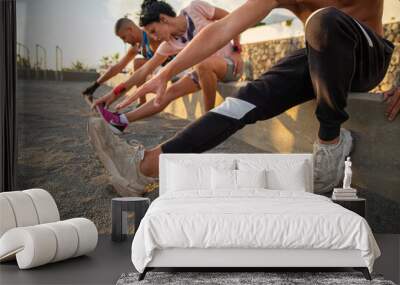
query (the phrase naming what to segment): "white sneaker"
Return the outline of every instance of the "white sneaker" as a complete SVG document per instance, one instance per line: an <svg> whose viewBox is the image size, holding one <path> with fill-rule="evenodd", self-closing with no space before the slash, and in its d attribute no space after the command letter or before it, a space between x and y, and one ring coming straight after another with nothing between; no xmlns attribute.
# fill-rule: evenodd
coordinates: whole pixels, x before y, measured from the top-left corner
<svg viewBox="0 0 400 285"><path fill-rule="evenodd" d="M332 145L315 142L313 148L314 172L314 193L325 193L331 191L340 183L344 176L344 164L346 157L350 155L353 145L353 139L350 131L343 128L340 131L340 138L338 143Z"/></svg>

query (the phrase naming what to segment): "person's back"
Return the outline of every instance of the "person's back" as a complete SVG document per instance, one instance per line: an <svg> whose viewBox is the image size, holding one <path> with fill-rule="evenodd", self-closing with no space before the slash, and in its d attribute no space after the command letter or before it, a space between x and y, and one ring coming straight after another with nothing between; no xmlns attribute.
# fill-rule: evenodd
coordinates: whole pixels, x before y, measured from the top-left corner
<svg viewBox="0 0 400 285"><path fill-rule="evenodd" d="M382 20L383 8L383 0L282 0L277 2L282 4L278 7L282 8L286 8L290 10L304 23L305 23L308 17L314 12L319 9L327 7L334 7L346 13L362 23L366 25L377 33L382 36L383 32Z"/></svg>

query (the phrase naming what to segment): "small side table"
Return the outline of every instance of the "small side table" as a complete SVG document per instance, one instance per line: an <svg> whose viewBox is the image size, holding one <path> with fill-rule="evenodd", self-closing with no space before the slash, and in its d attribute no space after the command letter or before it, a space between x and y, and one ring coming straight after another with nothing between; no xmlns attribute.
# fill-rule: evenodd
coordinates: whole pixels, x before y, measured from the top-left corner
<svg viewBox="0 0 400 285"><path fill-rule="evenodd" d="M122 197L120 198L113 198L111 202L112 216L112 241L122 241L127 238L128 230L128 212L134 212L134 218L135 234L140 223L146 212L150 204L150 199L141 197Z"/></svg>
<svg viewBox="0 0 400 285"><path fill-rule="evenodd" d="M356 199L332 199L333 202L338 204L344 207L345 208L350 210L365 218L366 218L366 199L364 198L358 198Z"/></svg>

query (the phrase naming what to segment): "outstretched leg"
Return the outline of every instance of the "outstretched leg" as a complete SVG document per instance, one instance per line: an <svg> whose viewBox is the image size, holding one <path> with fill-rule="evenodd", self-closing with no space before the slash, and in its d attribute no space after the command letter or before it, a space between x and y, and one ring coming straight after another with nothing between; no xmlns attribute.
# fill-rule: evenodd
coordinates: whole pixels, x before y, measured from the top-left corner
<svg viewBox="0 0 400 285"><path fill-rule="evenodd" d="M154 99L152 99L133 111L126 113L125 115L129 123L151 116L160 112L166 108L170 102L178 98L189 94L198 91L199 89L198 85L188 76L184 76L184 77L180 79L176 82L171 85L167 90L165 95L160 105L155 107Z"/></svg>
<svg viewBox="0 0 400 285"><path fill-rule="evenodd" d="M159 146L144 153L144 157L140 164L140 169L143 174L149 176L158 176L158 156L162 153L198 153L206 151L218 145L247 124L252 124L260 120L265 120L276 116L294 106L314 98L313 91L308 69L306 51L302 49L283 59L276 65L258 79L250 82L231 97L228 97L222 104L208 112L200 118L189 125L171 139Z"/></svg>
<svg viewBox="0 0 400 285"><path fill-rule="evenodd" d="M223 79L227 71L227 63L223 57L219 56L212 56L195 66L196 74L195 80L197 80L199 85L202 89L204 105L204 109L206 112L214 108L218 81Z"/></svg>

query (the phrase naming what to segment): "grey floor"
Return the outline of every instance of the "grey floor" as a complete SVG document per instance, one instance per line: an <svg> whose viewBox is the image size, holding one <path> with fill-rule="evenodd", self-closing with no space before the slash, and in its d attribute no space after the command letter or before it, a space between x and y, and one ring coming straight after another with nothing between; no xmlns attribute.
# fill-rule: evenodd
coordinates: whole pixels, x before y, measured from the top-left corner
<svg viewBox="0 0 400 285"><path fill-rule="evenodd" d="M113 243L108 235L101 235L96 250L87 256L80 257L28 270L19 270L15 262L9 262L0 265L0 285L17 284L115 284L121 274L125 272L130 272L135 271L130 260L130 253L131 239L120 243ZM382 256L376 261L374 271L376 273L383 274L386 279L399 283L400 279L400 235L376 234L376 239L382 252Z"/></svg>
<svg viewBox="0 0 400 285"><path fill-rule="evenodd" d="M127 272L132 272L134 268L130 260L130 252L131 240L118 243L112 242L109 235L100 235L96 250L87 256L83 256L27 270L19 270L17 266L16 262L11 262L0 264L0 285L19 284L111 284L115 284L122 273Z"/></svg>

